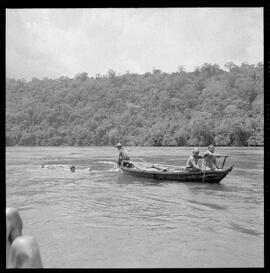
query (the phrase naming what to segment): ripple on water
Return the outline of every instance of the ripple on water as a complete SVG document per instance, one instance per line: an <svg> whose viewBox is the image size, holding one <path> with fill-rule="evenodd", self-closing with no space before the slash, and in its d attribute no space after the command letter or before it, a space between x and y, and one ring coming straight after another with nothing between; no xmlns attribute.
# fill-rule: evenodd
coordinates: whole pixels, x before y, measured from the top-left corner
<svg viewBox="0 0 270 273"><path fill-rule="evenodd" d="M260 236L264 235L264 234L253 229L250 229L242 226L236 223L232 222L231 221L230 225L233 230L246 234L248 234L256 236Z"/></svg>
<svg viewBox="0 0 270 273"><path fill-rule="evenodd" d="M193 204L197 204L203 206L205 206L212 209L225 210L227 209L227 206L216 204L201 202L200 202L193 200L188 200L189 202Z"/></svg>
<svg viewBox="0 0 270 273"><path fill-rule="evenodd" d="M139 265L143 267L154 265L192 267L211 266L263 266L263 179L261 166L253 163L261 160L261 151L252 158L246 156L252 149L224 148L237 164L236 168L219 184L177 183L138 178L120 173L114 161L117 155L115 150L108 147L58 148L43 147L35 149L25 147L18 155L18 149L11 149L7 155L6 196L8 205L18 208L22 213L25 225L25 233L37 236L46 267L58 267L62 265L69 267L89 267L97 265L99 261L106 260L108 266L116 264L121 266L121 260L131 260L135 262L125 262L126 266ZM186 160L192 148L147 148L137 147L134 153L147 161L174 165ZM69 165L76 165L75 173L70 172ZM38 156L40 150L40 166L32 154ZM42 163L52 165L48 168L41 168ZM26 159L24 151L28 151ZM165 262L157 264L161 259Z"/></svg>

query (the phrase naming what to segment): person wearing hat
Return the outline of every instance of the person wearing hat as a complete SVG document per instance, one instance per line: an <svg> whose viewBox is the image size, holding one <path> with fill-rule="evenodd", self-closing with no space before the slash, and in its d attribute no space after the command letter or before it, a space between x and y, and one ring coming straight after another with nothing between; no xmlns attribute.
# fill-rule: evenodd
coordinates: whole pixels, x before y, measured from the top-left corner
<svg viewBox="0 0 270 273"><path fill-rule="evenodd" d="M198 148L194 148L192 155L191 154L187 161L185 168L185 170L192 171L194 171L201 170L201 169L198 164L198 160L202 158L203 158L203 156L199 154L199 150Z"/></svg>
<svg viewBox="0 0 270 273"><path fill-rule="evenodd" d="M130 158L127 153L125 149L123 148L121 143L117 143L115 147L118 149L119 153L118 162L118 166L123 165L124 167L126 163L128 162L125 162L130 160Z"/></svg>

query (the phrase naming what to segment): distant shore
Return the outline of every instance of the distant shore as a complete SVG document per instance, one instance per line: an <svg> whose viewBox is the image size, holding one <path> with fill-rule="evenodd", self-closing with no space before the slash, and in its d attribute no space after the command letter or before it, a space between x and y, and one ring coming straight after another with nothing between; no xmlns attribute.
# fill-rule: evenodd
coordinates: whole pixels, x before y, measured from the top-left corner
<svg viewBox="0 0 270 273"><path fill-rule="evenodd" d="M6 145L6 147L87 147L114 147L114 145L80 145L82 146L76 145L78 146L74 145L70 146L71 145L46 145L48 146L42 145L32 145L34 146L28 145ZM197 145L191 146L138 146L140 145L136 146L125 145L125 147L148 147L167 148L174 147L183 148L202 147L207 147L207 145L205 146L195 146ZM248 148L257 147L264 147L264 145L259 145L241 146L224 146L214 145L217 147L229 147L233 148L250 147Z"/></svg>

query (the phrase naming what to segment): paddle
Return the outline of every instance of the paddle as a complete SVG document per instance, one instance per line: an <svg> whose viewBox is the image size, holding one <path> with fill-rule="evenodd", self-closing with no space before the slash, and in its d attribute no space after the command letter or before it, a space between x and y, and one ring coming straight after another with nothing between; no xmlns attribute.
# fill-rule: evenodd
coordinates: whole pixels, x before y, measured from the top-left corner
<svg viewBox="0 0 270 273"><path fill-rule="evenodd" d="M225 155L222 165L221 169L223 169L226 159L228 156L229 155Z"/></svg>

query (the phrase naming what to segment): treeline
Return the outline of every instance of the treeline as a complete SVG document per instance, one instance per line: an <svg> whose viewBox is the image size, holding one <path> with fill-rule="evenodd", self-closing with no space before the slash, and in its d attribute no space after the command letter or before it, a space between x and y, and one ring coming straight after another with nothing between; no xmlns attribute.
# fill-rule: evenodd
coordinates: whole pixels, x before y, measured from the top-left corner
<svg viewBox="0 0 270 273"><path fill-rule="evenodd" d="M45 78L41 80L34 78L30 81L10 79L6 79L6 145L32 145L113 145L120 140L124 145L155 146L204 146L212 143L222 146L253 146L264 145L264 120L263 113L264 89L263 74L264 68L262 62L256 65L244 63L239 66L228 62L223 70L216 64L205 64L191 72L187 72L180 66L177 72L169 74L156 69L142 75L127 72L123 75L116 75L115 71L109 70L107 75L91 77L86 73L77 74L74 78L62 77L55 79Z"/></svg>

